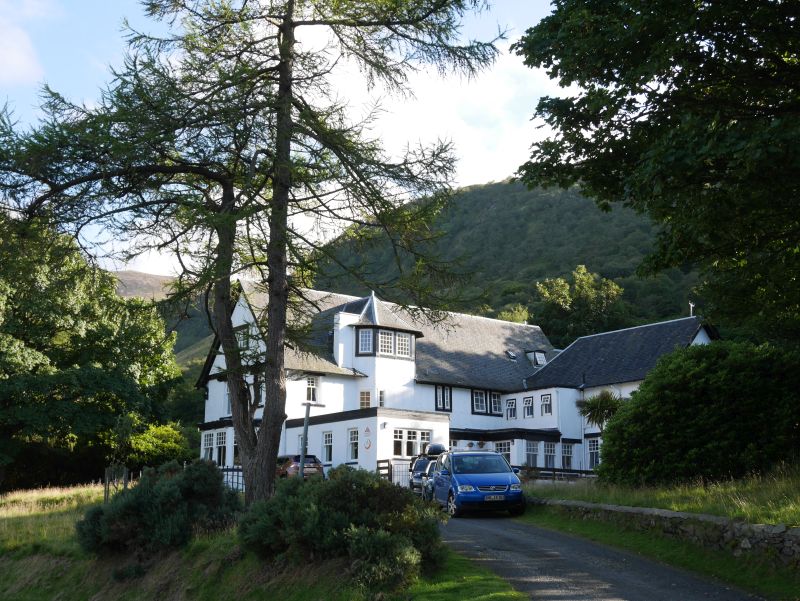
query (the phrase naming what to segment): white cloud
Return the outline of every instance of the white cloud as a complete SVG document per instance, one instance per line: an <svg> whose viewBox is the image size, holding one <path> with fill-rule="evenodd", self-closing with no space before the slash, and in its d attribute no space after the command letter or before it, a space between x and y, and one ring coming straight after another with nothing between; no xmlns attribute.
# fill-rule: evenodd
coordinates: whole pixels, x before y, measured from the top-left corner
<svg viewBox="0 0 800 601"><path fill-rule="evenodd" d="M0 85L12 86L17 85L31 85L41 80L44 72L30 38L26 31L20 27L0 17Z"/></svg>

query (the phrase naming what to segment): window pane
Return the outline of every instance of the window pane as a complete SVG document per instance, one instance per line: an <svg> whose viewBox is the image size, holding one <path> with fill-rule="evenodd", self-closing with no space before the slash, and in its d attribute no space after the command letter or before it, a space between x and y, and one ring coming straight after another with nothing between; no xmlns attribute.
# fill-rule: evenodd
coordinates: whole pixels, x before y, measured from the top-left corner
<svg viewBox="0 0 800 601"><path fill-rule="evenodd" d="M373 353L373 334L372 330L367 329L359 330L359 353Z"/></svg>
<svg viewBox="0 0 800 601"><path fill-rule="evenodd" d="M398 356L409 357L411 356L411 339L409 334L403 333L396 333L396 342L397 348L396 352Z"/></svg>
<svg viewBox="0 0 800 601"><path fill-rule="evenodd" d="M393 332L381 330L379 333L379 352L382 354L394 354L394 337Z"/></svg>

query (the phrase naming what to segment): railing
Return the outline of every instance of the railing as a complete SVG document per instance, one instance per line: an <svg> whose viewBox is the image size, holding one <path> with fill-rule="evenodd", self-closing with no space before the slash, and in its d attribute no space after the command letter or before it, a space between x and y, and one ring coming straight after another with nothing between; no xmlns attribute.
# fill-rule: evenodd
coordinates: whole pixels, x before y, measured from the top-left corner
<svg viewBox="0 0 800 601"><path fill-rule="evenodd" d="M397 461L387 459L383 460L378 460L376 469L379 476L399 486L408 487L410 479L410 466L408 461Z"/></svg>
<svg viewBox="0 0 800 601"><path fill-rule="evenodd" d="M566 468L551 468L547 467L527 468L523 466L520 468L529 479L542 479L561 480L585 478L589 478L596 477L596 473L591 470L585 470Z"/></svg>
<svg viewBox="0 0 800 601"><path fill-rule="evenodd" d="M220 467L219 469L223 476L223 483L229 488L236 491L243 492L245 489L243 474L241 466L233 466L231 467Z"/></svg>

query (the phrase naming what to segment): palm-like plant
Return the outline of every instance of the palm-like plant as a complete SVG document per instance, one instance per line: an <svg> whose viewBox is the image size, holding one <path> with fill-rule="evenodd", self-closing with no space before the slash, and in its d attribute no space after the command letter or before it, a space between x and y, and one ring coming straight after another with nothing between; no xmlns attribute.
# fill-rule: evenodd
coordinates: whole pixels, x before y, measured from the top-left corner
<svg viewBox="0 0 800 601"><path fill-rule="evenodd" d="M622 399L617 395L607 390L604 390L584 401L579 408L579 413L586 418L589 424L597 426L600 430L600 434L602 438L604 425L611 419L618 410L621 405Z"/></svg>

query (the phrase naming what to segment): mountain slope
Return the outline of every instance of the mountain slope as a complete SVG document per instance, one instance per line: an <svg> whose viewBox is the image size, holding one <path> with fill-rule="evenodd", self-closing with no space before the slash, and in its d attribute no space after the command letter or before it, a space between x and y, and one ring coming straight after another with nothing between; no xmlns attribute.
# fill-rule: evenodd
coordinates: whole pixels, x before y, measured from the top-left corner
<svg viewBox="0 0 800 601"><path fill-rule="evenodd" d="M656 230L648 220L623 207L616 207L610 212L603 212L591 201L570 190L529 190L519 184L505 182L472 187L462 190L431 227L442 231L443 235L434 245L437 252L446 259L459 262L458 271L471 274L471 280L462 290L469 296L480 297L465 309L492 315L514 303L529 305L536 296L535 283L545 278L568 276L577 264L585 264L590 270L615 281L625 289L624 299L631 304L631 317L636 321L648 321L686 314L689 293L696 281L695 273L673 269L654 278L643 279L635 275L637 266L653 246ZM347 242L339 245L338 256L348 265L367 264L373 273L382 274L394 272L388 245L380 244L370 249L355 251ZM369 292L337 268L325 264L315 283L316 287L344 293L363 294Z"/></svg>

